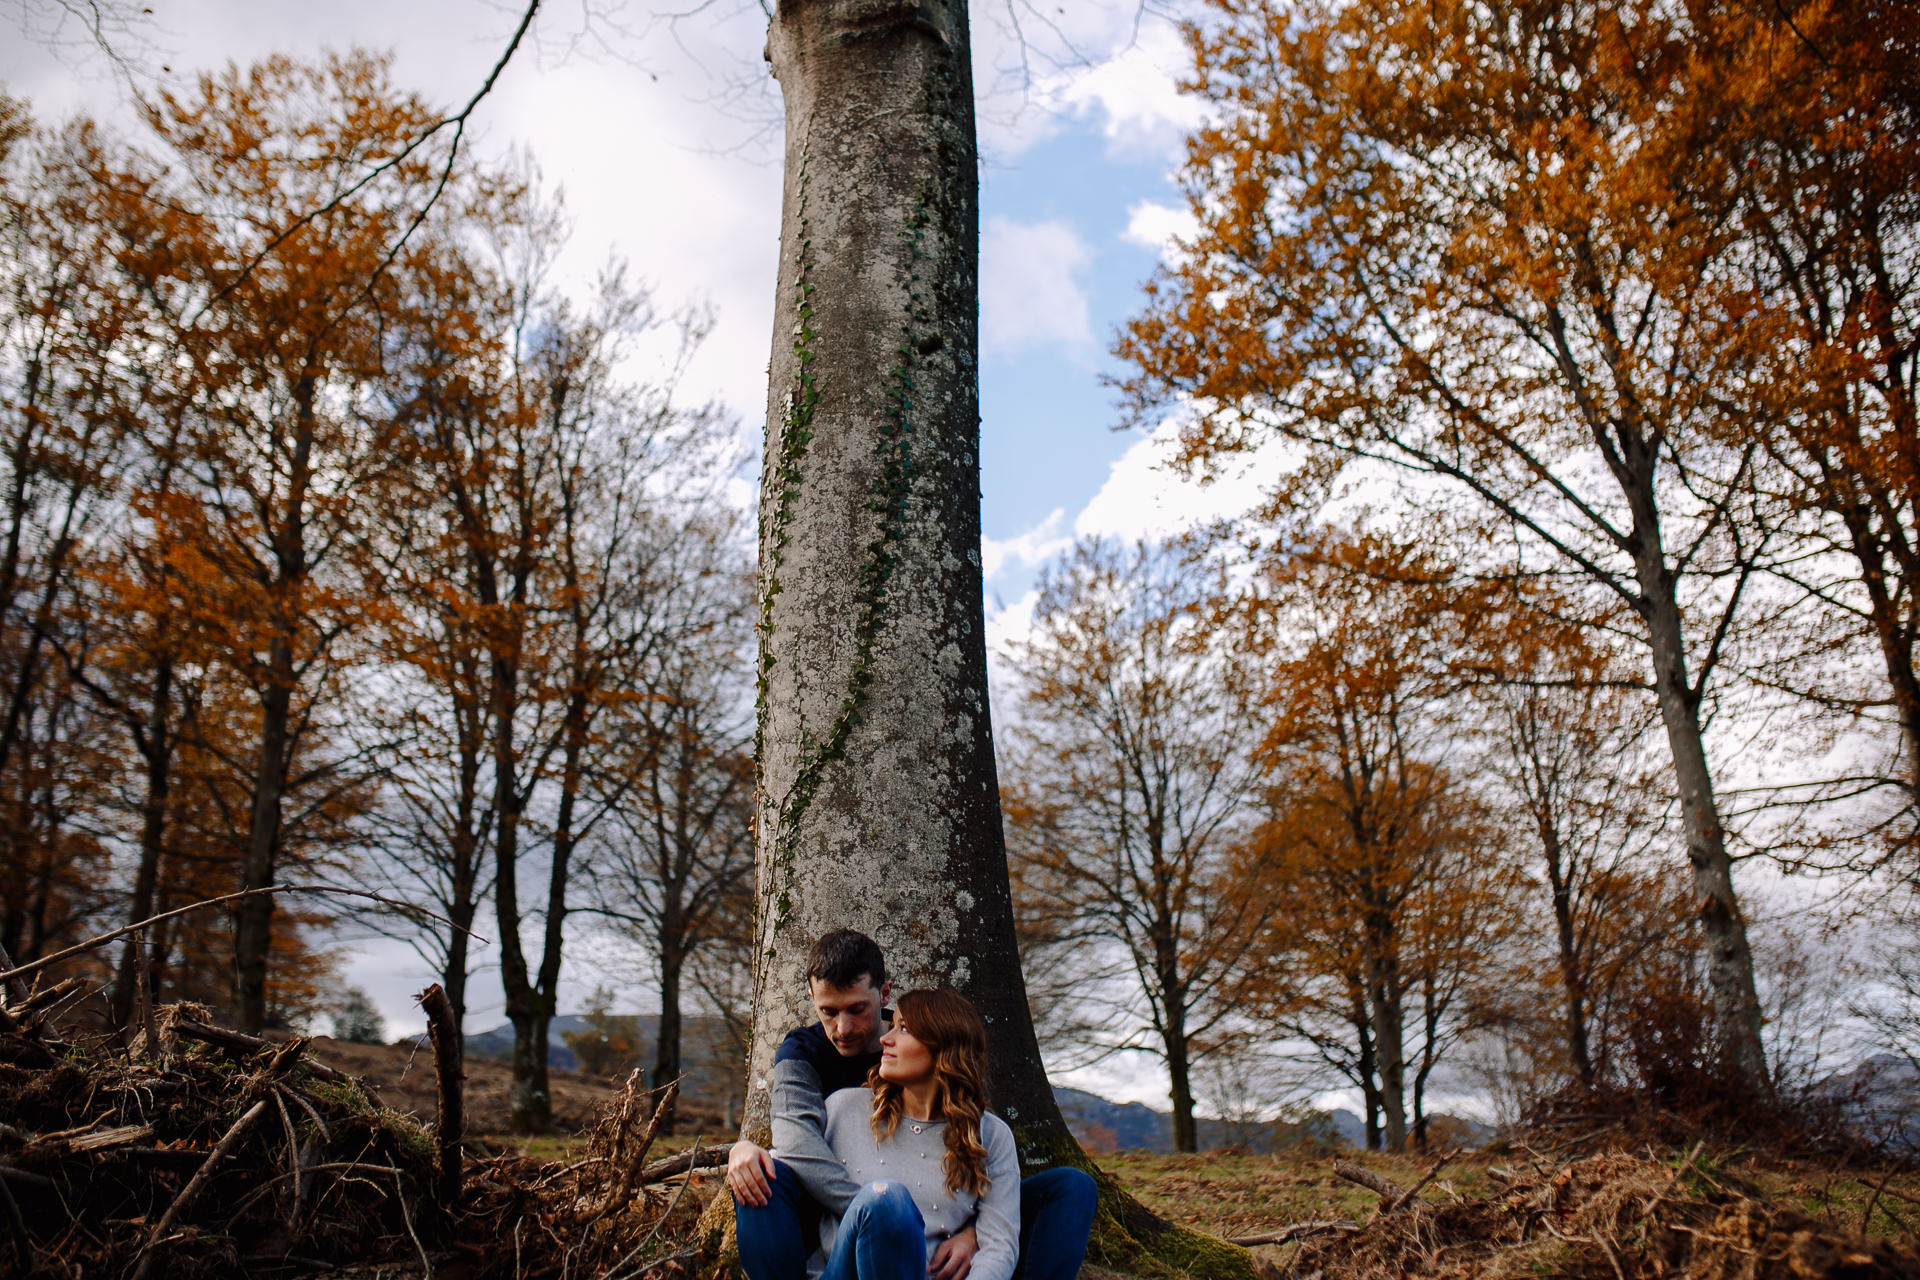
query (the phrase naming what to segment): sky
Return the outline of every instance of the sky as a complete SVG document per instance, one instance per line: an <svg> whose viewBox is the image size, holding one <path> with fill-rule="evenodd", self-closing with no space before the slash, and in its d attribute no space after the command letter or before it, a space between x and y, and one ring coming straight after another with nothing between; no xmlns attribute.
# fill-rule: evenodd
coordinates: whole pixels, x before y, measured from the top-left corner
<svg viewBox="0 0 1920 1280"><path fill-rule="evenodd" d="M1078 0L1071 6L992 0L972 7L982 160L981 358L983 551L990 636L1000 644L1024 630L1039 568L1081 536L1151 537L1247 507L1258 493L1255 473L1200 487L1161 468L1165 434L1121 428L1110 345L1187 215L1174 179L1185 133L1201 116L1176 85L1186 55L1168 3ZM524 46L473 115L473 145L484 158L522 148L563 196L575 226L560 281L581 290L610 258L625 259L663 307L710 306L714 331L687 370L684 394L724 404L757 454L764 419L781 182L777 90L761 62L765 17L755 0L682 0L680 9L548 0ZM445 107L464 103L486 78L518 20L520 5L483 0L145 0L152 18L110 40L143 92L183 85L195 73L280 52L307 59L356 46L392 53L394 83ZM102 56L56 0L0 0L0 85L50 123L81 112L134 131L127 76ZM411 997L431 980L430 967L399 942L356 942L340 981L367 990L395 1033L423 1026ZM576 1009L599 979L633 995L621 1005L653 1007L614 953L583 945L568 968L560 1008ZM1121 1062L1072 1078L1113 1098L1165 1104L1165 1080L1148 1061ZM470 1031L502 1021L496 972L476 973Z"/></svg>

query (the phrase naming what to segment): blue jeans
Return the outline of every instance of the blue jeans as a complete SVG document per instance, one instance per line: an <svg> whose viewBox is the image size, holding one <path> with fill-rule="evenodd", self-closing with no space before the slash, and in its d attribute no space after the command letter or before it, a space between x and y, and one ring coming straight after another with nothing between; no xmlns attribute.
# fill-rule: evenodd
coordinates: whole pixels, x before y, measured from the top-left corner
<svg viewBox="0 0 1920 1280"><path fill-rule="evenodd" d="M879 1180L863 1187L842 1215L831 1252L819 1280L926 1280L928 1258L926 1228L920 1211L903 1183Z"/></svg>
<svg viewBox="0 0 1920 1280"><path fill-rule="evenodd" d="M1020 1257L1013 1280L1072 1280L1078 1274L1086 1252L1097 1201L1097 1187L1092 1177L1080 1169L1061 1167L1036 1174L1022 1181L1020 1201Z"/></svg>
<svg viewBox="0 0 1920 1280"><path fill-rule="evenodd" d="M1093 1179L1081 1170L1060 1167L1024 1179L1021 1188L1021 1255L1014 1280L1073 1280L1084 1258L1095 1210L1096 1190ZM768 1205L757 1208L734 1200L740 1265L750 1280L806 1280L806 1262L818 1246L818 1223L825 1210L803 1189L798 1178L786 1163L777 1161ZM924 1276L924 1236L922 1232L920 1269L914 1276ZM835 1246L847 1238L844 1228Z"/></svg>
<svg viewBox="0 0 1920 1280"><path fill-rule="evenodd" d="M750 1280L806 1280L807 1262L818 1246L818 1226L825 1209L806 1192L794 1170L784 1162L776 1160L768 1204L756 1208L734 1198L740 1266Z"/></svg>

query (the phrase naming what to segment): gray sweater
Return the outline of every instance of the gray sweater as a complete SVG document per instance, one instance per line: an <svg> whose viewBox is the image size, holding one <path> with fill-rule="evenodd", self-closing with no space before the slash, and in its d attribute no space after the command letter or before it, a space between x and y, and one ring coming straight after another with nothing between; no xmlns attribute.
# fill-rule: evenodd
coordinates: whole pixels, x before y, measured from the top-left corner
<svg viewBox="0 0 1920 1280"><path fill-rule="evenodd" d="M949 1193L945 1184L945 1124L902 1118L894 1134L884 1142L877 1142L871 1126L872 1093L868 1088L838 1090L825 1101L825 1137L851 1180L860 1185L889 1180L901 1183L909 1191L925 1222L929 1260L937 1245L972 1222L980 1248L972 1263L968 1280L1009 1280L1018 1260L1020 1183L1016 1146L1009 1126L991 1112L982 1116L980 1137L987 1154L989 1186L983 1195ZM832 1249L838 1222L825 1218L821 1225L821 1249L809 1263L809 1275L818 1274Z"/></svg>

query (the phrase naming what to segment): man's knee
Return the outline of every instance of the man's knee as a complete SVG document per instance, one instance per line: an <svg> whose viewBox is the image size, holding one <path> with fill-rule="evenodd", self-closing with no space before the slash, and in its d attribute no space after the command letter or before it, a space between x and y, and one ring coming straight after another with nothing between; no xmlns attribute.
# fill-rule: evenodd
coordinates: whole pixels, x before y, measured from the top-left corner
<svg viewBox="0 0 1920 1280"><path fill-rule="evenodd" d="M734 1195L736 1209L751 1212L779 1211L783 1213L796 1212L809 1207L814 1207L812 1199L791 1167L783 1161L777 1159L773 1161L774 1175L770 1180L768 1203L763 1206L750 1206Z"/></svg>
<svg viewBox="0 0 1920 1280"><path fill-rule="evenodd" d="M1076 1219L1083 1218L1090 1222L1097 1206L1098 1192L1095 1180L1082 1169L1062 1167L1045 1171L1026 1179L1022 1185L1023 1217L1029 1204L1040 1210L1065 1214Z"/></svg>

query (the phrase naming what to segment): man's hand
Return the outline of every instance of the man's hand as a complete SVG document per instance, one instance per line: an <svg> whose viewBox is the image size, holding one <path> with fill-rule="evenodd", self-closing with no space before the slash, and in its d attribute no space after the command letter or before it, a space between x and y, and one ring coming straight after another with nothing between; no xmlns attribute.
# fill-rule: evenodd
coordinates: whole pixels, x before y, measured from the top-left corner
<svg viewBox="0 0 1920 1280"><path fill-rule="evenodd" d="M730 1191L741 1203L755 1207L763 1207L769 1202L772 1182L775 1177L775 1166L773 1158L767 1150L749 1141L739 1140L734 1143L729 1155L725 1181Z"/></svg>
<svg viewBox="0 0 1920 1280"><path fill-rule="evenodd" d="M938 1246L929 1262L928 1280L964 1280L979 1249L977 1235L973 1226L969 1225L945 1240Z"/></svg>

